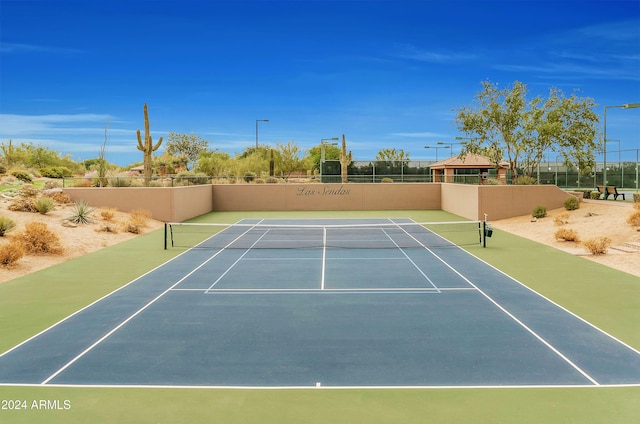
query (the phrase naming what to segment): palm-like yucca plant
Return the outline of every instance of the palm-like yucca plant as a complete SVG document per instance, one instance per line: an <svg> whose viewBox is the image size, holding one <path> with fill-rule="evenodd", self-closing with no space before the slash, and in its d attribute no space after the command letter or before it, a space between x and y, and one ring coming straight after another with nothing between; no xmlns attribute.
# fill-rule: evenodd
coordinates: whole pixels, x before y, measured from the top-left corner
<svg viewBox="0 0 640 424"><path fill-rule="evenodd" d="M93 221L90 216L95 210L89 206L89 204L85 201L80 200L75 203L73 209L73 214L66 219L69 221L78 224L85 224L92 223Z"/></svg>

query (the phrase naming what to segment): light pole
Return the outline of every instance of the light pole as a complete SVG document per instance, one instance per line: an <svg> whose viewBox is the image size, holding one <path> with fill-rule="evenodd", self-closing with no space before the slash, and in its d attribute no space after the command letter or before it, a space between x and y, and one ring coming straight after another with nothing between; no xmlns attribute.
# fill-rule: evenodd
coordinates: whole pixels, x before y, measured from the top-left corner
<svg viewBox="0 0 640 424"><path fill-rule="evenodd" d="M321 139L321 149L320 170L320 182L323 182L323 167L325 160L325 146L330 145L336 145L338 144L334 142L332 143L327 143L330 141L336 141L340 139L337 137L332 137L334 138Z"/></svg>
<svg viewBox="0 0 640 424"><path fill-rule="evenodd" d="M620 140L617 140L605 139L605 151L606 149L606 145L607 143L611 143L613 142L618 143L618 167L621 167L620 163L621 159L620 148L621 150L621 145ZM623 174L622 176L622 181L623 179Z"/></svg>
<svg viewBox="0 0 640 424"><path fill-rule="evenodd" d="M455 144L459 144L464 145L468 144L469 141L479 140L481 138L477 137L455 137L456 140L462 140L458 143L453 143Z"/></svg>
<svg viewBox="0 0 640 424"><path fill-rule="evenodd" d="M604 143L603 166L603 186L606 187L607 183L606 155L607 128L606 121L607 121L606 116L607 109L612 108L616 108L629 109L636 108L640 107L640 103L631 103L627 104L612 106L604 106Z"/></svg>
<svg viewBox="0 0 640 424"><path fill-rule="evenodd" d="M436 163L438 160L438 149L442 148L446 148L447 147L430 146L424 146L425 149L434 148L436 151Z"/></svg>
<svg viewBox="0 0 640 424"><path fill-rule="evenodd" d="M458 143L446 142L439 141L435 144L442 145L448 145L448 147L450 150L450 155L453 156L453 152L452 148L453 144L457 144Z"/></svg>
<svg viewBox="0 0 640 424"><path fill-rule="evenodd" d="M258 123L261 122L269 122L268 118L263 120L256 120L256 152L258 148Z"/></svg>

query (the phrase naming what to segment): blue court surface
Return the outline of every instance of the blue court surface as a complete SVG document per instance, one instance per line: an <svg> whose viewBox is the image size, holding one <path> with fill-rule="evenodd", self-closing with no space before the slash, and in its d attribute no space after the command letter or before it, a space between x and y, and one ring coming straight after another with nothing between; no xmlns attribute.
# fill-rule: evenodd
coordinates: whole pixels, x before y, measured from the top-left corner
<svg viewBox="0 0 640 424"><path fill-rule="evenodd" d="M408 220L315 220L251 220L228 228L10 350L0 355L0 384L23 385L219 387L495 387L640 385L640 353L442 238ZM306 223L308 230L289 226ZM353 223L355 228L340 228Z"/></svg>

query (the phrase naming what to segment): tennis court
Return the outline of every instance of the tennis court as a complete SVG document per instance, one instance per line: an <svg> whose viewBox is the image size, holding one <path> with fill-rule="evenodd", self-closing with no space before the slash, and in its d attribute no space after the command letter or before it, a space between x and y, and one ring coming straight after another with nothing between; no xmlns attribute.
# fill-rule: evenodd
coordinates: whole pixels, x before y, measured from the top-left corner
<svg viewBox="0 0 640 424"><path fill-rule="evenodd" d="M470 222L462 228L435 232L408 219L272 220L245 220L209 236L202 233L211 227L174 225L169 234L174 250L189 246L182 254L10 350L0 356L0 384L126 386L275 387L461 387L640 385L640 353L610 336L461 249L458 245L483 242L478 223Z"/></svg>

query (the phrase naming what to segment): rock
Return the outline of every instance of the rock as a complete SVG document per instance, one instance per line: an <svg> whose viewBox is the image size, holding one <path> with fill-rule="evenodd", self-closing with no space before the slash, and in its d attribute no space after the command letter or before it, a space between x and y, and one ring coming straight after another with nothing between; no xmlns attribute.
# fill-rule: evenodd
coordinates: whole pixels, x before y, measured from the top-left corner
<svg viewBox="0 0 640 424"><path fill-rule="evenodd" d="M70 228L77 228L77 224L72 222L68 220L63 220L62 222L62 226Z"/></svg>

